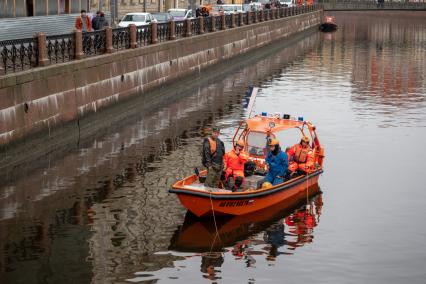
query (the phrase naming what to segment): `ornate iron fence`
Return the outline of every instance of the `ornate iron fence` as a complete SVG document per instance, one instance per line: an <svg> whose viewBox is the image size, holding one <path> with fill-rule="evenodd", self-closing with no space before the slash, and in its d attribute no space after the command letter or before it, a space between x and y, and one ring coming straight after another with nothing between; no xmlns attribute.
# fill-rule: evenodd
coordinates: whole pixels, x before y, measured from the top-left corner
<svg viewBox="0 0 426 284"><path fill-rule="evenodd" d="M151 25L146 25L144 26L137 26L136 29L136 38L137 44L139 47L144 46L151 44Z"/></svg>
<svg viewBox="0 0 426 284"><path fill-rule="evenodd" d="M164 23L161 23L157 24L157 38L159 42L167 41L169 38L170 37L169 24L168 22Z"/></svg>
<svg viewBox="0 0 426 284"><path fill-rule="evenodd" d="M210 17L204 17L204 28L205 32L212 32L212 17L208 16Z"/></svg>
<svg viewBox="0 0 426 284"><path fill-rule="evenodd" d="M1 41L0 44L0 49L1 63L0 67L4 67L4 73L6 74L12 72L20 71L24 70L29 69L38 65L38 47L36 38L26 38L22 39Z"/></svg>
<svg viewBox="0 0 426 284"><path fill-rule="evenodd" d="M74 59L75 49L75 34L71 33L71 34L56 35L50 36L46 36L46 42L47 54L48 58L51 63L65 62L70 61Z"/></svg>
<svg viewBox="0 0 426 284"><path fill-rule="evenodd" d="M176 21L175 24L175 34L176 38L179 38L184 37L186 29L185 26L185 21Z"/></svg>
<svg viewBox="0 0 426 284"><path fill-rule="evenodd" d="M105 53L106 47L106 37L105 30L99 30L101 31L87 32L83 33L82 36L83 53L87 56L92 56Z"/></svg>
<svg viewBox="0 0 426 284"><path fill-rule="evenodd" d="M225 24L227 29L232 28L232 16L230 15L225 15Z"/></svg>
<svg viewBox="0 0 426 284"><path fill-rule="evenodd" d="M198 18L194 18L196 19L191 19L191 29L192 35L196 35L200 34L200 27Z"/></svg>
<svg viewBox="0 0 426 284"><path fill-rule="evenodd" d="M113 48L117 50L126 49L130 48L130 32L129 28L125 27L121 27L123 28L117 28L112 30L112 42Z"/></svg>
<svg viewBox="0 0 426 284"><path fill-rule="evenodd" d="M218 30L222 29L222 16L216 16L215 19L215 26L216 30Z"/></svg>
<svg viewBox="0 0 426 284"><path fill-rule="evenodd" d="M264 12L264 20L266 21L271 19L272 17L272 10L270 9L265 9Z"/></svg>

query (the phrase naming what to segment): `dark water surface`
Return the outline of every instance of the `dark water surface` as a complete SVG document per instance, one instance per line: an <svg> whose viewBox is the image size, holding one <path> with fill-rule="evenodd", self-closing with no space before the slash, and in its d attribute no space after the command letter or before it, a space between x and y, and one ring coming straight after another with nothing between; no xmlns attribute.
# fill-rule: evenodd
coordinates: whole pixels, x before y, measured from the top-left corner
<svg viewBox="0 0 426 284"><path fill-rule="evenodd" d="M84 145L60 159L51 160L49 165L13 181L4 181L0 188L0 283L297 283L426 283L426 232L424 217L426 213L426 153L423 147L426 135L426 13L359 13L336 13L339 31L332 34L313 33L303 40L289 47L275 47L273 54L259 57L253 62L190 89L178 99L140 114L130 122ZM223 138L228 148L237 123L247 115L243 107L246 87L251 84L262 87L254 111L284 112L303 116L317 125L320 138L326 149L325 172L320 178L319 186L323 193L307 201L303 197L297 205L286 205L259 216L218 220L218 236L211 220L201 222L188 216L174 195L168 194L167 189L177 179L191 173L193 167L199 164L199 145L206 128L213 123L223 126Z"/></svg>

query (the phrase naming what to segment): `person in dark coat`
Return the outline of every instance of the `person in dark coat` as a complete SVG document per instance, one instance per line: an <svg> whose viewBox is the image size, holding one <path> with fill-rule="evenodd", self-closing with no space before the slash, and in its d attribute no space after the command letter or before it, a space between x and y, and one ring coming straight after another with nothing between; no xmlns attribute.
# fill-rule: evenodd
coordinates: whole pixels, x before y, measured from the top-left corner
<svg viewBox="0 0 426 284"><path fill-rule="evenodd" d="M105 19L105 14L102 12L100 12L100 17L98 23L98 29L101 30L108 26L109 24L106 18Z"/></svg>
<svg viewBox="0 0 426 284"><path fill-rule="evenodd" d="M205 186L212 187L217 187L217 185L220 180L224 166L224 162L223 158L225 153L225 149L224 144L218 137L220 133L219 128L213 127L210 137L204 139L203 143L202 158L202 163L207 169L207 175L205 183Z"/></svg>
<svg viewBox="0 0 426 284"><path fill-rule="evenodd" d="M100 13L102 12L98 11L97 10L96 15L97 16L93 17L92 22L92 26L93 30L97 30L101 29L99 27Z"/></svg>

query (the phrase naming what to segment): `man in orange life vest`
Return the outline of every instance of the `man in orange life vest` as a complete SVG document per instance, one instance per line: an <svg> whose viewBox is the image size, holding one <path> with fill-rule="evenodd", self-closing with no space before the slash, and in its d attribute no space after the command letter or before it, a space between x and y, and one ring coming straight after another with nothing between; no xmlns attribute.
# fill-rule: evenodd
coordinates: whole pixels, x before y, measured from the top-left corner
<svg viewBox="0 0 426 284"><path fill-rule="evenodd" d="M202 160L202 164L207 168L207 175L205 183L205 186L212 187L217 187L219 180L220 180L223 168L223 158L225 153L225 149L224 144L218 137L220 133L219 128L213 126L211 136L203 140Z"/></svg>
<svg viewBox="0 0 426 284"><path fill-rule="evenodd" d="M248 156L243 150L245 146L245 142L242 140L238 140L233 149L225 154L224 160L225 168L225 179L227 183L228 188L234 191L240 188L243 182L244 178L244 165L248 160Z"/></svg>
<svg viewBox="0 0 426 284"><path fill-rule="evenodd" d="M314 165L314 154L309 144L310 140L308 136L303 136L300 143L296 144L290 148L287 152L290 163L289 166L289 170L292 172L299 170L303 172L308 173L313 169Z"/></svg>

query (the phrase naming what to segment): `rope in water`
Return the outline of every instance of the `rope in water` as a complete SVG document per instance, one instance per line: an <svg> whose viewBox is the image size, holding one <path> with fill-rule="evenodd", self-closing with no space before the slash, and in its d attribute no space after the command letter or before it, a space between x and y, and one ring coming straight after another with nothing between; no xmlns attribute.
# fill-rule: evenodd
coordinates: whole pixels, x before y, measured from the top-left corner
<svg viewBox="0 0 426 284"><path fill-rule="evenodd" d="M216 239L216 237L219 237L219 239L222 243L222 239L221 241L220 236L218 232L217 224L215 214L214 208L212 200L212 192L210 189L209 194L210 200L212 212L213 218L216 234L213 241L210 252L212 250L214 243Z"/></svg>

